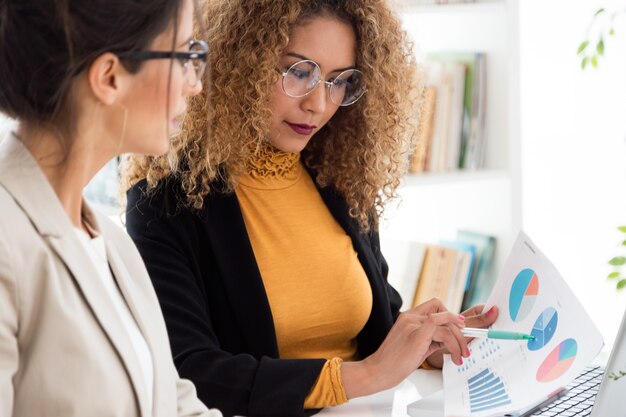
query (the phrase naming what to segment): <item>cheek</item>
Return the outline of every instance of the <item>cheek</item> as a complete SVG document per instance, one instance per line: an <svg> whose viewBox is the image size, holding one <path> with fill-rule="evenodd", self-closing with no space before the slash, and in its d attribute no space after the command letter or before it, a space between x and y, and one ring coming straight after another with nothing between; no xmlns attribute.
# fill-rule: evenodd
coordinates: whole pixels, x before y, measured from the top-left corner
<svg viewBox="0 0 626 417"><path fill-rule="evenodd" d="M273 125L280 124L285 118L287 113L295 104L293 99L284 95L280 83L277 83L274 89L273 95L270 100L269 104L269 108L272 114L271 119Z"/></svg>
<svg viewBox="0 0 626 417"><path fill-rule="evenodd" d="M324 117L323 124L325 125L337 112L339 110L340 106L334 105L332 105L327 107Z"/></svg>
<svg viewBox="0 0 626 417"><path fill-rule="evenodd" d="M177 110L180 109L180 100L182 96L182 85L180 81L172 74L171 80L170 78L168 82L168 75L166 74L161 85L162 96L161 100L164 105L162 106L167 109L168 113L168 117L174 117Z"/></svg>

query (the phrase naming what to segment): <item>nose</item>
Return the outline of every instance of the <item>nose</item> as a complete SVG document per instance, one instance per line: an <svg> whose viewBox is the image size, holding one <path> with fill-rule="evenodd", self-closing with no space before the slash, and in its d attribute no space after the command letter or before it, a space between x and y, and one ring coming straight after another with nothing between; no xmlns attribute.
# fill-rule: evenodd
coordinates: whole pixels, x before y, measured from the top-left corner
<svg viewBox="0 0 626 417"><path fill-rule="evenodd" d="M327 104L327 100L329 100L329 94L326 90L328 88L324 82L319 82L319 84L307 95L302 98L301 105L305 111L309 111L315 113L322 113L325 111Z"/></svg>

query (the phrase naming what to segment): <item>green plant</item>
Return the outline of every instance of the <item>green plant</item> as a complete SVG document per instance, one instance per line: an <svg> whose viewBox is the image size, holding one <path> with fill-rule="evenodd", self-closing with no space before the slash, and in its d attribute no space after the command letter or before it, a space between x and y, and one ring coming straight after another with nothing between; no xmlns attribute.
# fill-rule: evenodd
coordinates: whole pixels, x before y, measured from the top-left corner
<svg viewBox="0 0 626 417"><path fill-rule="evenodd" d="M626 9L617 10L608 12L605 8L601 8L596 11L588 28L585 40L579 46L577 52L581 60L581 67L584 69L589 66L597 68L600 57L604 56L605 48L605 43L608 38L615 35L615 19L621 14L626 13Z"/></svg>
<svg viewBox="0 0 626 417"><path fill-rule="evenodd" d="M609 260L608 262L615 270L609 274L607 279L616 280L616 286L618 290L626 289L626 274L624 265L626 265L626 256L618 255ZM626 226L621 226L617 229L626 235L626 231ZM620 246L622 249L626 248L626 237L625 235L625 239L621 242Z"/></svg>
<svg viewBox="0 0 626 417"><path fill-rule="evenodd" d="M626 9L619 10L608 13L603 7L596 11L588 28L586 38L578 47L577 53L581 60L581 67L583 70L590 65L596 69L598 65L598 59L604 55L605 49L605 40L615 35L615 20L618 15L626 13ZM618 291L626 288L626 273L624 273L626 262L626 256L620 255L612 257L608 262L615 270L608 274L608 279L616 281L616 287ZM612 380L616 381L626 376L626 370L610 371L607 376ZM622 249L626 248L626 236L619 245ZM617 229L626 235L626 226L621 226Z"/></svg>
<svg viewBox="0 0 626 417"><path fill-rule="evenodd" d="M615 35L615 26L616 18L621 14L626 14L626 8L609 12L604 8L600 8L595 13L587 30L586 38L578 47L577 53L581 60L581 66L583 70L589 65L595 68L598 66L598 59L604 55L605 49L605 41L607 38ZM616 280L616 287L618 291L626 288L626 273L624 272L626 263L626 256L620 255L612 258L607 262L615 269L608 275L608 279ZM626 238L620 243L621 249L626 248ZM626 234L626 226L621 226L617 229Z"/></svg>
<svg viewBox="0 0 626 417"><path fill-rule="evenodd" d="M621 370L617 372L617 374L613 372L609 372L608 375L608 377L616 381L625 376L626 376L626 372L622 370Z"/></svg>

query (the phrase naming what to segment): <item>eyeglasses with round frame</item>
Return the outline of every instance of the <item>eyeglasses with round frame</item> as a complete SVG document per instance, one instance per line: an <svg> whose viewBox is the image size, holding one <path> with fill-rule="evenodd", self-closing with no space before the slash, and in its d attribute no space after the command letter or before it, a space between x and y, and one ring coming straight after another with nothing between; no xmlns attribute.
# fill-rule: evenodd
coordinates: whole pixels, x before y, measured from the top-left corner
<svg viewBox="0 0 626 417"><path fill-rule="evenodd" d="M189 40L189 51L126 51L115 53L119 58L133 60L170 59L176 59L180 62L183 69L183 73L191 87L195 87L202 79L208 59L208 54L209 48L206 42L199 40ZM193 71L188 70L190 66L193 67Z"/></svg>
<svg viewBox="0 0 626 417"><path fill-rule="evenodd" d="M336 76L328 80L321 79L321 67L314 61L306 59L296 62L283 72L279 71L282 76L281 86L286 95L293 98L300 98L309 94L322 82L328 89L330 98L333 103L340 106L349 106L359 100L367 90L365 85L362 80L362 72L356 69L348 69L341 72Z"/></svg>

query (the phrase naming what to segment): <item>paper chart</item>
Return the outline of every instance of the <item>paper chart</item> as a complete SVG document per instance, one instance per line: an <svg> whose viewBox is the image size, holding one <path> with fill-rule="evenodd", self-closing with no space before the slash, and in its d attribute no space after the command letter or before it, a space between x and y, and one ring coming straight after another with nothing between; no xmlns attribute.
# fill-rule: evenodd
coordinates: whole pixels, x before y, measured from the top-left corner
<svg viewBox="0 0 626 417"><path fill-rule="evenodd" d="M488 417L516 411L539 402L557 389L566 385L592 361L603 345L602 337L582 306L557 270L526 234L521 231L486 305L485 310L496 304L499 310L499 317L491 328L499 330L509 330L532 334L536 339L528 341L495 340L477 337L469 346L471 354L460 367L446 357L443 370L444 382L445 416L456 416Z"/></svg>

